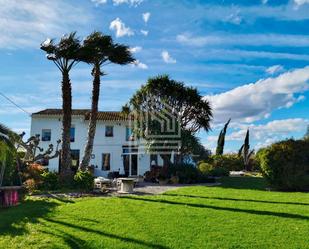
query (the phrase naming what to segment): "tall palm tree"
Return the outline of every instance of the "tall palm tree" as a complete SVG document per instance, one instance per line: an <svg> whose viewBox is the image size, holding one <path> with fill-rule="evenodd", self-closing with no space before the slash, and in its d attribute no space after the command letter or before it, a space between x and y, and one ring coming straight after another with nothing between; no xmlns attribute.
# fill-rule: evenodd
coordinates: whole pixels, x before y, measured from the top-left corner
<svg viewBox="0 0 309 249"><path fill-rule="evenodd" d="M47 53L47 59L51 60L55 64L62 74L62 110L63 114L62 121L62 141L61 160L60 175L63 181L68 177L72 177L71 164L70 137L71 120L72 108L72 91L69 73L73 66L79 61L80 43L79 39L76 38L76 32L71 33L63 36L57 45L52 39L48 39L41 44L41 49Z"/></svg>
<svg viewBox="0 0 309 249"><path fill-rule="evenodd" d="M111 63L122 65L134 62L134 59L130 51L128 46L118 44L113 42L112 38L110 36L102 34L101 32L94 32L84 39L82 50L82 60L87 63L93 66L92 72L93 78L92 101L88 132L87 142L84 151L84 155L79 167L80 170L85 170L89 164L91 155L93 148L93 144L96 128L97 115L98 111L98 106L100 90L100 77L106 74L101 71L101 67Z"/></svg>

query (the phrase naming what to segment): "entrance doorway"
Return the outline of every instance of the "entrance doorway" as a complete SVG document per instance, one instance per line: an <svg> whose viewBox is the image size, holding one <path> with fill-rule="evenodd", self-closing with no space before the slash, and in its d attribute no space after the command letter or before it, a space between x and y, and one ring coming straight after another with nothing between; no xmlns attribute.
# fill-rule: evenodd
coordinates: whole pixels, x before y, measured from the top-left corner
<svg viewBox="0 0 309 249"><path fill-rule="evenodd" d="M126 176L137 176L138 174L138 156L137 151L138 151L137 147L125 147L124 145L123 150L123 161L124 171Z"/></svg>

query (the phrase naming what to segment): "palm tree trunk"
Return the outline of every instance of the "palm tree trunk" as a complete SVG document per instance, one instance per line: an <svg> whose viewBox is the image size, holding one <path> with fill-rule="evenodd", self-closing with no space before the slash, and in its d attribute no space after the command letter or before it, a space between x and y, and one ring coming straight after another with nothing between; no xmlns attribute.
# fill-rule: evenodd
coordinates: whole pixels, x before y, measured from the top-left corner
<svg viewBox="0 0 309 249"><path fill-rule="evenodd" d="M70 137L71 122L72 108L72 92L71 85L69 77L69 72L65 70L62 74L63 79L62 80L62 101L63 99L62 106L63 115L62 120L62 144L61 157L60 174L60 178L66 181L67 177L72 177L71 162Z"/></svg>
<svg viewBox="0 0 309 249"><path fill-rule="evenodd" d="M89 166L90 160L91 155L93 150L93 146L96 129L97 118L98 110L98 106L100 90L100 66L97 62L94 66L93 71L94 79L93 79L92 100L92 104L89 123L88 130L88 134L87 143L84 150L84 155L79 167L80 170L86 170L87 166Z"/></svg>

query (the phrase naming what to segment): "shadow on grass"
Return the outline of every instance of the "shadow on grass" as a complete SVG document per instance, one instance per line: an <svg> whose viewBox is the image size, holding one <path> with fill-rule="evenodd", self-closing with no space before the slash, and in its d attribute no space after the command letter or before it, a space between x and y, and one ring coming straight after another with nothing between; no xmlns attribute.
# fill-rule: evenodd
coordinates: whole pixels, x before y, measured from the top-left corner
<svg viewBox="0 0 309 249"><path fill-rule="evenodd" d="M210 199L217 200L230 201L249 202L263 203L272 204L296 205L300 205L309 206L309 203L293 202L282 202L263 200L245 199L232 198L222 197L215 197L199 196L191 195L175 194L165 193L164 196L184 197L193 198Z"/></svg>
<svg viewBox="0 0 309 249"><path fill-rule="evenodd" d="M130 200L141 201L151 202L162 203L167 204L184 206L189 207L201 208L217 210L224 211L229 211L234 212L251 214L258 215L275 216L273 217L288 218L305 220L309 220L309 216L279 212L266 211L260 210L242 209L226 207L222 207L210 205L193 203L186 203L167 200L161 199L150 199L142 198L131 196L123 196L122 198Z"/></svg>
<svg viewBox="0 0 309 249"><path fill-rule="evenodd" d="M52 232L50 231L41 230L39 231L45 234L54 237L61 238L65 244L67 244L69 248L79 249L84 248L90 248L89 246L85 247L86 242L83 240L79 238L72 236L72 235L60 230L53 228L52 230L54 231ZM57 233L53 232L57 231Z"/></svg>
<svg viewBox="0 0 309 249"><path fill-rule="evenodd" d="M124 242L136 244L136 246L145 246L151 248L166 249L170 248L159 244L152 243L137 239L125 237L114 234L108 233L103 231L99 231L94 229L81 226L62 221L55 220L47 218L43 219L49 222L67 227L69 228L73 228L84 232L93 233L102 236L107 237L112 239L116 239ZM72 243L72 239L73 239L72 235L70 235L71 239L71 241L67 241L71 243ZM74 248L80 248L78 247L71 247Z"/></svg>
<svg viewBox="0 0 309 249"><path fill-rule="evenodd" d="M68 197L63 197L56 194L50 194L46 196L49 198L54 199L64 203L74 203L74 201L67 198Z"/></svg>
<svg viewBox="0 0 309 249"><path fill-rule="evenodd" d="M23 234L27 232L25 225L27 223L37 223L39 218L46 217L48 213L50 213L58 204L55 202L50 202L46 200L27 200L23 202L18 206L4 209L0 209L0 235L9 235L14 236Z"/></svg>
<svg viewBox="0 0 309 249"><path fill-rule="evenodd" d="M220 178L219 182L223 183L217 187L226 188L242 189L259 190L263 190L265 191L268 185L265 179L261 177L225 177L221 179Z"/></svg>

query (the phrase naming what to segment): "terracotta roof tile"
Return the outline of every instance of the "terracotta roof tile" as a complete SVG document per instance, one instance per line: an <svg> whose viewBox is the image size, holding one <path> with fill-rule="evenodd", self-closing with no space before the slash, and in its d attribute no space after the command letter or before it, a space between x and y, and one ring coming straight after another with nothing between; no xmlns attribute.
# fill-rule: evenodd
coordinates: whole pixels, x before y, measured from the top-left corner
<svg viewBox="0 0 309 249"><path fill-rule="evenodd" d="M125 121L129 120L127 118L123 113L114 111L100 111L99 113L98 111L98 116L97 120L112 121ZM57 116L62 115L62 109L47 109L31 114L34 116ZM72 111L72 115L75 116L84 116L85 120L89 120L90 114L90 110L88 109L73 109Z"/></svg>

